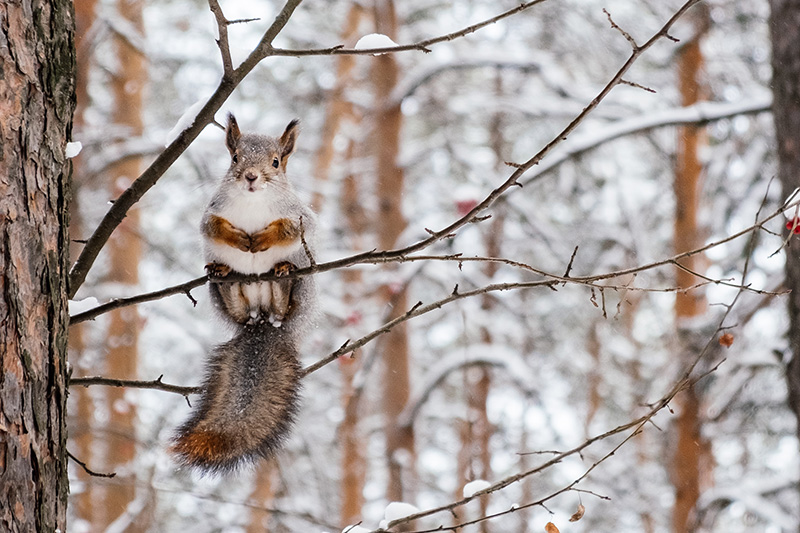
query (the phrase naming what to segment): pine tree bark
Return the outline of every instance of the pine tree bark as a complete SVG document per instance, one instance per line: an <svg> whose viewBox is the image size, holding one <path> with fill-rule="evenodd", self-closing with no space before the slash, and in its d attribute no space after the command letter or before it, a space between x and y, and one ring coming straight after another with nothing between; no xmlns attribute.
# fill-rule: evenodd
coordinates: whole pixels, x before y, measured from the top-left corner
<svg viewBox="0 0 800 533"><path fill-rule="evenodd" d="M0 359L0 408L2 423L0 430L0 531L20 532L65 530L68 488L65 421L66 393L67 305L69 166L64 147L71 134L75 97L74 17L71 2L64 0L39 2L23 1L0 3L0 273Z"/></svg>
<svg viewBox="0 0 800 533"><path fill-rule="evenodd" d="M800 186L800 52L800 0L770 0L771 12L769 24L772 44L773 90L773 114L777 144L779 166L778 173L784 195L788 195ZM786 250L785 285L791 292L788 299L789 321L789 343L792 356L786 368L790 407L797 419L797 433L800 438L800 240L795 235L788 243Z"/></svg>

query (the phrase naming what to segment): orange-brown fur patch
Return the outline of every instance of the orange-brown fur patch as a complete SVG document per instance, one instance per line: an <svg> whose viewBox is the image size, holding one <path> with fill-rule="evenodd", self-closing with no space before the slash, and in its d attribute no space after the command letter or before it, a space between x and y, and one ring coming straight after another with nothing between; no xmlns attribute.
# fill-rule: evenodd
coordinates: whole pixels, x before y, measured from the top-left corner
<svg viewBox="0 0 800 533"><path fill-rule="evenodd" d="M230 458L233 452L231 439L227 436L217 432L205 430L196 430L180 436L172 447L172 451L177 454L186 458L188 462L193 462L199 460L205 462L217 462L226 460Z"/></svg>
<svg viewBox="0 0 800 533"><path fill-rule="evenodd" d="M265 228L255 233L251 237L252 243L250 249L253 253L266 250L273 246L290 244L299 237L299 229L297 225L288 218L281 218L272 222Z"/></svg>
<svg viewBox="0 0 800 533"><path fill-rule="evenodd" d="M216 215L208 216L203 225L203 231L210 239L215 240L244 251L249 251L251 248L251 237L244 231L236 227L227 220Z"/></svg>

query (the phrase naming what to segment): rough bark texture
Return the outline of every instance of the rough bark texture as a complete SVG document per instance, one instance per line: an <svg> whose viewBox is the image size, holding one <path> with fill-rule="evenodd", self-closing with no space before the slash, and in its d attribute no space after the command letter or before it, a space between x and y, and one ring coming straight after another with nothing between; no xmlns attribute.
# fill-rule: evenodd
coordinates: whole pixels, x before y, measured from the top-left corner
<svg viewBox="0 0 800 533"><path fill-rule="evenodd" d="M23 532L65 530L68 487L65 428L67 323L66 282L68 255L67 215L69 172L70 167L63 153L70 134L75 103L74 87L75 63L73 40L74 25L71 1L36 2L24 0L13 3L0 3L0 335L0 413L0 531Z"/></svg>
<svg viewBox="0 0 800 533"><path fill-rule="evenodd" d="M800 0L771 0L770 28L773 51L772 63L773 69L773 107L779 162L779 176L784 194L788 195L800 185L800 52ZM790 240L786 249L786 287L792 291L788 300L790 322L789 339L792 356L787 366L786 373L788 384L790 406L798 421L798 434L800 438L800 240L796 236Z"/></svg>

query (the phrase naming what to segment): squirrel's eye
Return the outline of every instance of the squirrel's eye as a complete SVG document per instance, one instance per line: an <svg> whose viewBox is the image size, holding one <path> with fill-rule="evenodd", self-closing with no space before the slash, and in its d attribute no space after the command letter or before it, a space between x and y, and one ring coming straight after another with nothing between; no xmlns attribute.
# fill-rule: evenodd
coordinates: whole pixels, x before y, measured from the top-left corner
<svg viewBox="0 0 800 533"><path fill-rule="evenodd" d="M236 164L237 162L238 164L238 154L234 153L232 156L232 163Z"/></svg>
<svg viewBox="0 0 800 533"><path fill-rule="evenodd" d="M274 168L278 168L279 166L279 160L276 158L274 158L272 164L272 165Z"/></svg>

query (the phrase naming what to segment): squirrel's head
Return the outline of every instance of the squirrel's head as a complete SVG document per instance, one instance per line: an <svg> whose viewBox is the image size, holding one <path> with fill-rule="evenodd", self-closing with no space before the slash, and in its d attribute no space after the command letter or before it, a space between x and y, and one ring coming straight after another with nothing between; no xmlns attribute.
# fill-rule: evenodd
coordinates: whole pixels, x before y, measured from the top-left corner
<svg viewBox="0 0 800 533"><path fill-rule="evenodd" d="M268 136L251 134L243 135L233 114L229 112L226 130L226 144L231 156L231 164L228 174L228 178L235 182L243 191L254 192L265 189L272 185L286 186L288 182L286 175L286 169L289 158L294 151L299 130L299 120L295 119L290 122L282 135L278 138Z"/></svg>

